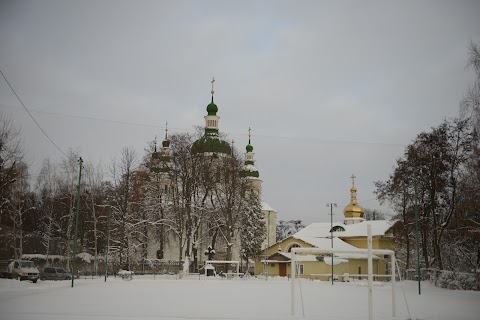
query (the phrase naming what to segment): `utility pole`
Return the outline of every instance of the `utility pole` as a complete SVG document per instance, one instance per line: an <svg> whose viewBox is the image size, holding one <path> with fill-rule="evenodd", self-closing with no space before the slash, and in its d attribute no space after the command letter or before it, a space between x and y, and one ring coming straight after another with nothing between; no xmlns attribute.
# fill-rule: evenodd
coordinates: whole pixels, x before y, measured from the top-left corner
<svg viewBox="0 0 480 320"><path fill-rule="evenodd" d="M105 262L105 281L106 283L108 272L108 253L109 249L110 231L110 223L112 207L111 198L109 201L109 205L108 222L107 241L106 247Z"/></svg>
<svg viewBox="0 0 480 320"><path fill-rule="evenodd" d="M416 234L416 244L417 264L417 270L418 290L420 296L421 294L421 283L420 264L419 243L419 226L418 219L419 221L418 212L418 204L417 183L417 179L415 175L414 177L414 184L415 204L415 214Z"/></svg>
<svg viewBox="0 0 480 320"><path fill-rule="evenodd" d="M331 227L330 231L331 235L331 247L333 250L333 215L334 215L333 211L333 207L337 207L337 204L335 203L327 203L326 207L330 207L330 212L329 214L331 218ZM332 258L331 264L332 262L331 269L331 276L332 286L334 283L334 268L333 257L333 253L332 251L332 255L331 260Z"/></svg>
<svg viewBox="0 0 480 320"><path fill-rule="evenodd" d="M73 288L74 286L75 272L75 268L76 250L77 246L78 226L78 220L80 204L80 194L81 178L83 163L81 156L78 161L79 163L79 175L77 191L77 200L76 211L75 226L74 245L74 249L72 261L72 282L71 287Z"/></svg>

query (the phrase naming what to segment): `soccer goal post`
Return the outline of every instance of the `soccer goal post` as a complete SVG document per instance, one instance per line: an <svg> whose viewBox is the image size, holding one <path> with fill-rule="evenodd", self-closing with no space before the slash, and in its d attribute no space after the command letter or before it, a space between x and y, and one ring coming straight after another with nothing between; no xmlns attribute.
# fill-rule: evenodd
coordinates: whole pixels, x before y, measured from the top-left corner
<svg viewBox="0 0 480 320"><path fill-rule="evenodd" d="M337 253L342 254L367 254L368 258L368 300L369 320L373 320L373 299L372 295L373 289L373 255L389 256L391 260L391 273L392 295L392 319L396 319L396 303L395 280L395 272L396 274L395 265L395 254L393 250L376 249L372 249L371 225L367 225L367 234L368 249L345 250L335 249L305 248L293 248L291 251L291 275L292 273L291 282L291 315L295 316L295 290L296 268L296 254L333 254Z"/></svg>

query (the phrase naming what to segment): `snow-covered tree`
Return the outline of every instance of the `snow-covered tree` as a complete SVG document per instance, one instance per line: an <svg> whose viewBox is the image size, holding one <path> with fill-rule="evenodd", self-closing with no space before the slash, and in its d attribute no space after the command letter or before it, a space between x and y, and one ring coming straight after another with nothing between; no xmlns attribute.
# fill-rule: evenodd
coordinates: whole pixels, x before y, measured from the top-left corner
<svg viewBox="0 0 480 320"><path fill-rule="evenodd" d="M115 195L113 201L113 211L112 224L116 231L113 235L112 242L118 246L119 260L120 266L130 268L130 254L134 244L130 241L132 234L138 226L132 222L135 213L132 206L133 202L133 194L132 190L133 182L138 163L138 157L136 152L130 147L126 147L122 149L119 161L112 161L111 169L111 173Z"/></svg>
<svg viewBox="0 0 480 320"><path fill-rule="evenodd" d="M305 227L302 222L301 220L288 220L290 221L279 220L276 227L276 236L277 240L282 240L296 233Z"/></svg>
<svg viewBox="0 0 480 320"><path fill-rule="evenodd" d="M240 228L241 250L247 263L247 271L249 266L249 259L254 258L261 249L261 244L265 238L265 233L266 229L265 224L264 217L261 210L261 203L255 193L247 192L246 199L248 204L241 213L240 219Z"/></svg>

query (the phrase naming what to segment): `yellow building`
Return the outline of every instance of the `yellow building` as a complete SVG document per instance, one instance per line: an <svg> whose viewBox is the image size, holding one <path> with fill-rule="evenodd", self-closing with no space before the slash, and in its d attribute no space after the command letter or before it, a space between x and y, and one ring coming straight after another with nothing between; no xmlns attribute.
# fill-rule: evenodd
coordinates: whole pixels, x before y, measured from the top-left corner
<svg viewBox="0 0 480 320"><path fill-rule="evenodd" d="M260 252L255 264L255 274L266 273L270 276L290 276L291 249L299 247L308 248L333 249L359 251L358 253L344 254L337 253L332 256L328 254L308 255L297 255L298 267L297 271L300 277L325 280L331 279L332 267L333 263L334 278L343 281L365 277L368 273L367 264L367 255L358 249L367 249L367 225L371 225L372 235L372 249L393 249L394 238L392 229L394 222L383 220L365 221L364 216L364 209L357 203L356 194L357 190L353 182L351 190L351 200L344 210L344 221L333 223L333 227L328 223L313 223L291 236L282 240ZM373 256L373 272L376 279L383 279L389 272L389 259L382 256Z"/></svg>

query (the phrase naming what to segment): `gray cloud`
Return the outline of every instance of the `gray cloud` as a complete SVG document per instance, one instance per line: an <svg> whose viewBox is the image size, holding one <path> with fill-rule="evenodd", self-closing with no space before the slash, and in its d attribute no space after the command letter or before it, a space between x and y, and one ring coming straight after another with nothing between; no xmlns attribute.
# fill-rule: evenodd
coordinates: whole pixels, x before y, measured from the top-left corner
<svg viewBox="0 0 480 320"><path fill-rule="evenodd" d="M108 162L123 146L131 145L141 152L155 134L162 135L164 122L168 120L173 131L192 130L193 125L202 125L209 96L211 75L216 77L216 101L219 106L220 129L234 139L237 147L242 149L247 141L246 130L251 125L258 168L263 179L265 200L278 210L280 219L299 218L308 222L328 220L326 202L337 202L340 207L348 202L351 173L358 175L359 201L373 199L373 181L387 179L396 158L402 155L404 147L420 132L458 114L458 102L474 76L466 68L466 46L470 40L480 40L479 3L470 1L442 2L367 2L346 1L331 3L315 1L208 2L106 1L2 1L0 5L0 66L27 105L34 110L154 125L159 127L137 126L74 118L42 113L33 113L44 128L63 149L78 147L87 160ZM61 157L21 109L4 82L0 87L0 103L22 129L28 158L35 168L45 156ZM379 207L375 200L369 200L364 206Z"/></svg>

